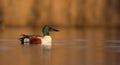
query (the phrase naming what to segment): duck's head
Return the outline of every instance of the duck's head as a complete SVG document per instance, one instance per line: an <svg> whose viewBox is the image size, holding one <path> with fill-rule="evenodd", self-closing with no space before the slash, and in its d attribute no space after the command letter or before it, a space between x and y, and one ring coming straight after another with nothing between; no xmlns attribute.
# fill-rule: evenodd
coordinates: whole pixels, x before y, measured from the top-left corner
<svg viewBox="0 0 120 65"><path fill-rule="evenodd" d="M53 28L47 25L45 25L42 30L42 32L44 36L49 35L50 30L51 31L56 32L60 31L58 30Z"/></svg>

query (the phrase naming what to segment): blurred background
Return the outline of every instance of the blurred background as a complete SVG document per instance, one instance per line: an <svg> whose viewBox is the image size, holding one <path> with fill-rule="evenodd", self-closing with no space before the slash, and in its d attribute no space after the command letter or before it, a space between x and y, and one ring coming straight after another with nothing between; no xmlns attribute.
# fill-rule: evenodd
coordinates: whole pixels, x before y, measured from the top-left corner
<svg viewBox="0 0 120 65"><path fill-rule="evenodd" d="M30 65L81 65L120 65L120 35L120 0L0 0L0 59L0 65ZM53 43L52 50L50 51L44 51L39 47L41 46L30 46L24 47L20 45L20 41L17 39L19 39L21 34L38 34L42 35L41 30L44 25L49 25L55 28L60 30L60 32L56 33L50 33L53 38Z"/></svg>
<svg viewBox="0 0 120 65"><path fill-rule="evenodd" d="M0 0L0 23L1 27L8 26L27 26L25 25L32 26L40 26L44 24L48 24L57 26L62 27L62 26L67 27L67 26L72 27L96 27L113 28L117 28L119 27L120 15L120 1L118 0Z"/></svg>

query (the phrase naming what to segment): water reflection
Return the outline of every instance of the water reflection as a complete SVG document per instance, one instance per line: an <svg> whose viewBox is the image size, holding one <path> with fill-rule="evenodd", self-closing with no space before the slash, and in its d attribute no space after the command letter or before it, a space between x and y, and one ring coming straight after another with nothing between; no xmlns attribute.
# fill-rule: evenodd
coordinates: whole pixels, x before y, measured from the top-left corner
<svg viewBox="0 0 120 65"><path fill-rule="evenodd" d="M43 49L40 45L29 45L25 46L21 45L19 40L17 39L21 36L18 36L23 33L28 34L41 34L40 29L34 29L34 30L27 28L21 28L17 29L11 28L9 28L0 33L0 65L119 65L120 57L120 44L119 35L119 30L115 29L102 29L104 28L98 29L69 29L71 28L65 29L60 29L62 30L58 33L50 33L53 38L53 42L52 49L48 50Z"/></svg>
<svg viewBox="0 0 120 65"><path fill-rule="evenodd" d="M43 65L52 65L51 62L51 51L49 50L43 50Z"/></svg>

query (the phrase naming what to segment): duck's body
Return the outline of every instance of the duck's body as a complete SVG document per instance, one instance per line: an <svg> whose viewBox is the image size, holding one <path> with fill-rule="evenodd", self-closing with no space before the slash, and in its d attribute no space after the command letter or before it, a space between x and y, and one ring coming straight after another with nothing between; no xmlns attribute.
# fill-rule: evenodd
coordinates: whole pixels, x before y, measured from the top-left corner
<svg viewBox="0 0 120 65"><path fill-rule="evenodd" d="M43 37L34 37L29 39L29 43L32 44L39 44L46 45L50 45L52 41L52 40L51 36L45 36Z"/></svg>
<svg viewBox="0 0 120 65"><path fill-rule="evenodd" d="M50 35L49 36L49 31L59 31L48 26L44 26L42 32L43 32L43 36L35 35L23 35L25 34L21 35L24 37L20 38L21 44L24 44L22 45L27 44L40 44L45 47L50 47L52 44L52 39Z"/></svg>

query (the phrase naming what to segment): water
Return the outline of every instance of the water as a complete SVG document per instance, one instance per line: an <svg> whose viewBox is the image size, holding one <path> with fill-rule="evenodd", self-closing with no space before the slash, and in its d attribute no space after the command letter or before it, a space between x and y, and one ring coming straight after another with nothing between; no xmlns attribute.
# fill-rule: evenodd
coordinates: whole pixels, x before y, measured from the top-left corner
<svg viewBox="0 0 120 65"><path fill-rule="evenodd" d="M0 65L120 65L120 45L119 34L119 30L113 29L108 29L110 30L104 29L66 29L62 29L60 28L61 31L57 33L55 33L51 32L51 37L52 35L53 41L52 47L50 50L46 50L44 49L39 45L24 45L26 46L21 45L19 40L17 39L19 38L21 34L25 33L26 34L41 34L40 31L40 29L20 28L7 28L7 29L0 33Z"/></svg>

